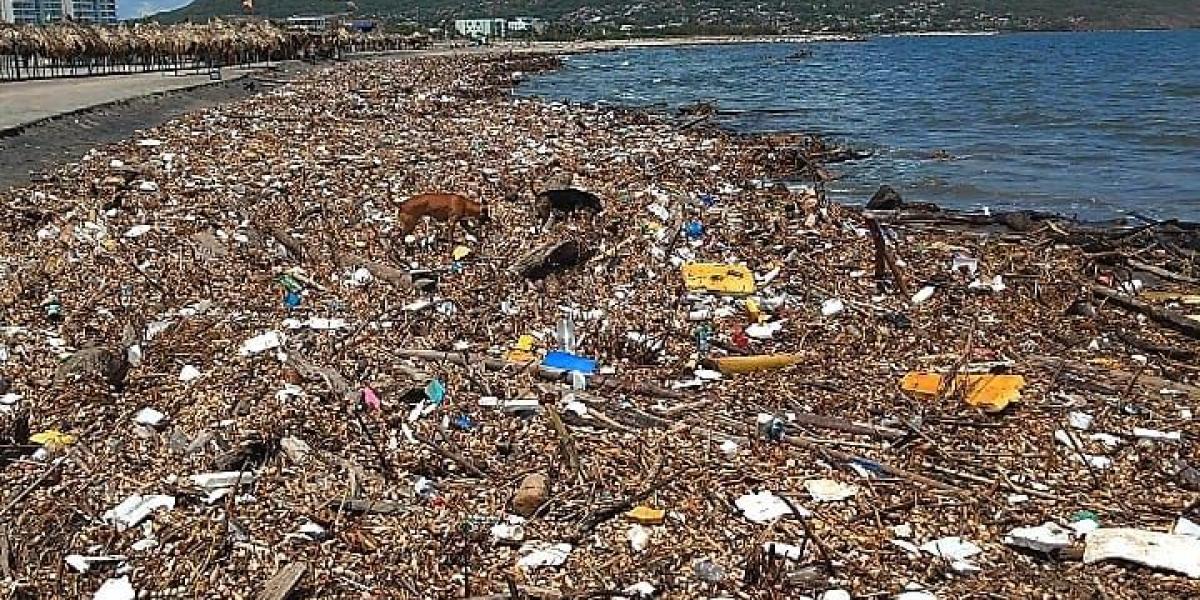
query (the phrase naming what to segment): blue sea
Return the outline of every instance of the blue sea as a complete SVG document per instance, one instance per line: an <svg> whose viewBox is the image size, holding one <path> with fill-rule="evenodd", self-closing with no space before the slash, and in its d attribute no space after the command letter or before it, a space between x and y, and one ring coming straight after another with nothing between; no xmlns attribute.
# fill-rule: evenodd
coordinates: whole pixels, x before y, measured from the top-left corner
<svg viewBox="0 0 1200 600"><path fill-rule="evenodd" d="M634 49L568 57L565 68L533 78L519 89L519 94L587 103L604 102L669 110L704 100L734 114L720 116L718 123L738 131L810 131L873 154L869 159L832 166L840 177L830 188L839 201L862 204L882 182L893 185L908 199L964 209L1038 209L1089 219L1110 219L1132 212L1162 218L1200 220L1200 31L1002 34L990 36L878 37L866 42L798 44L784 43ZM951 159L934 159L938 150L949 154Z"/></svg>

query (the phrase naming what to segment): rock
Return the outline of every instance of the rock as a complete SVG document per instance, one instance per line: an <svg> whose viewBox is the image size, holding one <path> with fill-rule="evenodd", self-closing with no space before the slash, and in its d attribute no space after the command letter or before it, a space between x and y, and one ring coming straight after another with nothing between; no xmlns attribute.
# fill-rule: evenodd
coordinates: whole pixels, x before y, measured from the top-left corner
<svg viewBox="0 0 1200 600"><path fill-rule="evenodd" d="M890 186L885 184L880 186L878 190L867 203L866 209L871 210L897 210L903 208L904 202L901 196L895 189Z"/></svg>
<svg viewBox="0 0 1200 600"><path fill-rule="evenodd" d="M114 388L122 385L130 367L124 353L115 353L107 348L99 347L88 347L78 351L60 365L56 372L55 379L56 383L61 383L70 378L92 375L98 375Z"/></svg>
<svg viewBox="0 0 1200 600"><path fill-rule="evenodd" d="M530 516L545 502L548 496L548 478L539 472L525 476L512 500L512 511L526 517Z"/></svg>

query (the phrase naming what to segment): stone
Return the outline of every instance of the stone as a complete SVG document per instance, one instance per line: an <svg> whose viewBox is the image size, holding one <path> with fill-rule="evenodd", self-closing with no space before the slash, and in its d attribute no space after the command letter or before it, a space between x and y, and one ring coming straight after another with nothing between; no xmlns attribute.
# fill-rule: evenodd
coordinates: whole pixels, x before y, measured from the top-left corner
<svg viewBox="0 0 1200 600"><path fill-rule="evenodd" d="M512 511L526 517L531 516L547 499L549 490L547 477L539 472L525 476L512 500Z"/></svg>
<svg viewBox="0 0 1200 600"><path fill-rule="evenodd" d="M866 206L867 210L897 210L903 208L904 202L901 196L895 189L886 184L881 186L868 202Z"/></svg>

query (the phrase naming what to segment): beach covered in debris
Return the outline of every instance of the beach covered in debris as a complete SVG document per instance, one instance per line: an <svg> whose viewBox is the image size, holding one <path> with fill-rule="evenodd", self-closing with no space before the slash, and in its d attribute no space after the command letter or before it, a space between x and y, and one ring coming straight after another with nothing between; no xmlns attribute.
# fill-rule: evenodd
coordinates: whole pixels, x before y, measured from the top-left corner
<svg viewBox="0 0 1200 600"><path fill-rule="evenodd" d="M1200 592L1200 516L1191 514L1200 488L1195 415L1200 299L1193 259L1200 237L1189 224L1163 222L1100 228L1034 214L962 215L911 204L884 189L869 211L822 202L818 184L789 190L773 181L819 179L828 148L806 135L743 136L712 128L695 118L513 98L511 88L522 76L557 65L554 57L497 55L355 62L312 71L247 98L175 119L3 195L0 301L0 574L10 597L403 598L719 598L1196 597ZM489 219L423 223L408 237L400 229L403 199L424 192L453 192L484 202ZM604 211L539 217L534 193L563 187L590 191L602 199Z"/></svg>

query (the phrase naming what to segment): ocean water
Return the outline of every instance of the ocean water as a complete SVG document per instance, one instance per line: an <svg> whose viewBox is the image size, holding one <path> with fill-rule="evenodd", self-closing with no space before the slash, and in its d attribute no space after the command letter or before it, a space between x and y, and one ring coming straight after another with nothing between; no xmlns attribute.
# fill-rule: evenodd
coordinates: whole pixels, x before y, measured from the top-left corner
<svg viewBox="0 0 1200 600"><path fill-rule="evenodd" d="M763 44L635 49L569 57L564 69L532 78L518 89L518 94L587 103L606 102L668 110L699 101L709 101L730 114L719 117L718 123L739 131L810 131L872 153L869 159L832 166L840 178L829 187L839 201L862 204L882 182L897 188L906 198L965 209L1040 209L1088 219L1111 219L1131 211L1160 218L1200 219L1200 30L1162 32L1035 33L987 36L879 37L863 43ZM934 159L940 149L953 158Z"/></svg>

